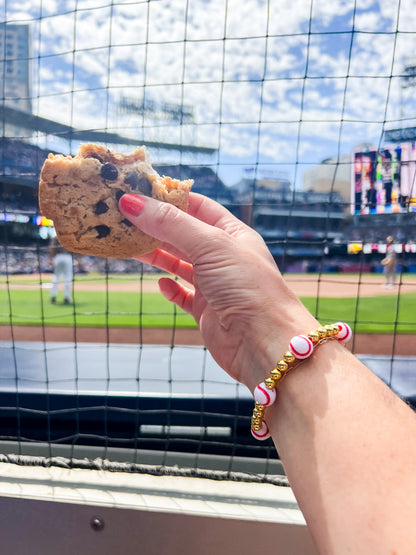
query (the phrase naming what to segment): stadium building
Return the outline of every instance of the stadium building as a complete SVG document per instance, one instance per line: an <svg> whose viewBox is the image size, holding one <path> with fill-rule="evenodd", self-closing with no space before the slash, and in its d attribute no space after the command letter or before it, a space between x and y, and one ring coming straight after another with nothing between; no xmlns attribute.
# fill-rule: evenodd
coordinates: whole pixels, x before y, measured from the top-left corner
<svg viewBox="0 0 416 555"><path fill-rule="evenodd" d="M286 271L306 270L315 267L324 255L331 257L338 252L339 246L345 242L343 234L346 221L343 198L338 192L295 191L287 179L281 178L276 180L244 179L238 185L238 202L246 209L241 211L245 220L252 225L265 240L272 254L282 269Z"/></svg>
<svg viewBox="0 0 416 555"><path fill-rule="evenodd" d="M330 158L323 160L321 164L317 166L305 171L303 177L303 190L324 193L332 192L340 194L346 206L350 203L351 189L351 155L349 154L340 157L339 159L335 158Z"/></svg>

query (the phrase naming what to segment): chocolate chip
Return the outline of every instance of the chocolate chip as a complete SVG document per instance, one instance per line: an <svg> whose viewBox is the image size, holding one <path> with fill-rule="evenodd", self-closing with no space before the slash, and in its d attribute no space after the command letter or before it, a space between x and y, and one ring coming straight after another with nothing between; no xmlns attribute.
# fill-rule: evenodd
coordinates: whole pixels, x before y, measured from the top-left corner
<svg viewBox="0 0 416 555"><path fill-rule="evenodd" d="M133 226L132 222L128 221L130 220L124 219L120 222L123 224L127 226L128 227L129 227Z"/></svg>
<svg viewBox="0 0 416 555"><path fill-rule="evenodd" d="M112 181L116 180L118 176L118 171L115 165L114 165L110 163L107 163L102 166L101 171L101 176L102 178L107 180Z"/></svg>
<svg viewBox="0 0 416 555"><path fill-rule="evenodd" d="M118 190L116 193L116 200L119 201L121 197L125 194L125 192L121 190Z"/></svg>
<svg viewBox="0 0 416 555"><path fill-rule="evenodd" d="M99 239L107 237L110 233L110 231L111 231L109 227L105 225L98 225L93 228L97 231L97 237L95 238Z"/></svg>
<svg viewBox="0 0 416 555"><path fill-rule="evenodd" d="M97 202L94 209L94 214L97 215L103 214L107 212L109 209L108 205L103 201L101 200Z"/></svg>
<svg viewBox="0 0 416 555"><path fill-rule="evenodd" d="M133 190L137 190L147 196L151 196L152 192L152 184L147 178L143 176L139 177L136 172L131 172L125 176L125 183L129 185Z"/></svg>

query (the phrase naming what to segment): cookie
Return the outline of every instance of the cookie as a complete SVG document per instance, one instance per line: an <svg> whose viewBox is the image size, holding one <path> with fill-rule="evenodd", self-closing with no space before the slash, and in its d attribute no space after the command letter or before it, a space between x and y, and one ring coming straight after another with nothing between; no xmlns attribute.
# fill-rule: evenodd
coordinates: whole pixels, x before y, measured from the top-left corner
<svg viewBox="0 0 416 555"><path fill-rule="evenodd" d="M83 144L75 157L49 154L41 170L39 189L39 204L42 215L53 221L59 242L70 251L94 256L114 258L130 258L151 252L159 245L159 241L137 229L129 220L123 218L118 208L118 201L124 193L131 193L145 195L173 204L186 212L192 180L182 181L159 175L151 166L145 147L139 147L130 154L117 153L103 146L92 144Z"/></svg>

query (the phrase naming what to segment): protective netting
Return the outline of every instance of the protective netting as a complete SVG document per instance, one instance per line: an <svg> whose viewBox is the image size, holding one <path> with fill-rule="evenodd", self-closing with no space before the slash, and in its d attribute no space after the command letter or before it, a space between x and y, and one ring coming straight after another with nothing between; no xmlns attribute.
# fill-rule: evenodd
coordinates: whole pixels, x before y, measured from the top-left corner
<svg viewBox="0 0 416 555"><path fill-rule="evenodd" d="M0 124L2 128L0 168L0 450L5 459L22 464L55 464L102 467L133 470L178 467L195 475L211 470L213 477L278 474L275 449L269 441L258 443L250 436L251 394L221 371L204 348L192 320L160 297L154 269L138 262L84 257L72 260L76 276L70 279L70 304L63 304L65 293L62 283L54 303L49 245L54 227L38 213L37 190L40 169L49 152L75 154L82 142L97 142L126 153L145 143L159 173L195 180L194 190L213 197L262 234L282 271L310 310L322 321L347 320L355 331L353 350L398 393L414 403L416 388L411 372L416 315L416 238L415 59L416 11L411 0L388 2L325 0L247 0L51 1L4 2L0 7ZM389 283L382 262L389 250L389 235L397 262Z"/></svg>

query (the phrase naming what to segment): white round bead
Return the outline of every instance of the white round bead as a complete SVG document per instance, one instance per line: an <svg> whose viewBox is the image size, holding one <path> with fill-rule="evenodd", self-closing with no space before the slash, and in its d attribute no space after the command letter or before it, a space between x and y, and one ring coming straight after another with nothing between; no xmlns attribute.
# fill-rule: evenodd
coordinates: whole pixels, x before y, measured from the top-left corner
<svg viewBox="0 0 416 555"><path fill-rule="evenodd" d="M312 340L308 337L304 335L300 335L292 338L289 345L290 350L297 359L304 359L308 357L312 354L314 346Z"/></svg>
<svg viewBox="0 0 416 555"><path fill-rule="evenodd" d="M275 402L277 394L276 389L268 389L263 381L255 388L254 393L254 398L256 402L264 406L270 406Z"/></svg>
<svg viewBox="0 0 416 555"><path fill-rule="evenodd" d="M352 338L352 331L350 327L347 323L341 322L337 322L336 325L338 325L340 329L339 334L338 332L337 337L338 341L347 342Z"/></svg>
<svg viewBox="0 0 416 555"><path fill-rule="evenodd" d="M251 432L254 438L258 439L259 440L265 440L269 438L270 434L269 429L265 421L263 419L262 425L260 430L253 430L251 427Z"/></svg>

